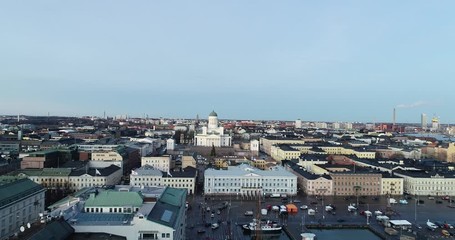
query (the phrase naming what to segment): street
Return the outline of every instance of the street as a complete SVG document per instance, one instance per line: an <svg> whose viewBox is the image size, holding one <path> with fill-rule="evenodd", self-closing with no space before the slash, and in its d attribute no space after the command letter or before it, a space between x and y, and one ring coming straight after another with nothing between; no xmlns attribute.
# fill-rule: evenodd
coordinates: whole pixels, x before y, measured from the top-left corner
<svg viewBox="0 0 455 240"><path fill-rule="evenodd" d="M259 217L260 209L267 208L268 205L283 205L281 198L266 198L261 201L252 199L242 198L238 196L210 197L198 196L189 196L190 208L187 213L187 239L215 239L219 240L230 239L251 239L250 235L244 234L240 226L249 222L255 217ZM357 212L348 212L347 205L358 202L354 196L350 198L327 196L323 199L312 196L298 196L287 200L292 201L297 200L296 206L306 205L317 211L314 216L309 216L306 210L300 210L296 213L281 217L277 212L270 211L264 218L275 219L287 227L292 236L297 237L305 230L303 225L314 224L323 224L327 225L344 224L367 225L367 218L358 213L367 210L373 212L377 210L385 212L387 205L387 198L383 196L376 199L372 197L359 197L359 207ZM413 232L404 232L409 235L416 235L421 239L429 239L441 236L441 229L433 232L426 229L426 220L455 224L455 209L447 207L449 202L445 201L441 204L436 204L434 200L429 200L423 197L424 204L415 205L415 200L408 200L409 204L394 204L390 207L393 212L390 219L399 220L407 220L412 223L418 223L422 229L413 228ZM368 219L368 224L382 233L384 228L379 224L373 216ZM329 204L336 207L334 213L327 212L323 209ZM217 208L227 202L228 207L217 213ZM290 239L284 233L272 239ZM215 230L210 227L212 223L219 223L219 227ZM253 211L253 216L244 216L245 211ZM391 237L387 239L398 239ZM208 206L210 210L206 211Z"/></svg>

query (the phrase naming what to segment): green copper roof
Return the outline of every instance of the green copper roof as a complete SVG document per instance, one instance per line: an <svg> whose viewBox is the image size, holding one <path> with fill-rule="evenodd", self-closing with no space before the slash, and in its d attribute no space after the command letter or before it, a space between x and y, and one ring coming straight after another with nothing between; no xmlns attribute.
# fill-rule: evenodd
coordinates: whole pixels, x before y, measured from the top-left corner
<svg viewBox="0 0 455 240"><path fill-rule="evenodd" d="M89 198L84 205L87 207L102 207L119 206L117 207L128 206L138 207L142 206L143 200L142 196L136 192L121 192L110 190L102 191L97 194L91 194Z"/></svg>
<svg viewBox="0 0 455 240"><path fill-rule="evenodd" d="M159 201L165 203L178 207L182 206L186 201L186 189L182 189L167 187L163 193Z"/></svg>
<svg viewBox="0 0 455 240"><path fill-rule="evenodd" d="M217 117L217 113L213 111L208 115L211 116Z"/></svg>
<svg viewBox="0 0 455 240"><path fill-rule="evenodd" d="M19 178L14 179L14 177L9 176L0 177L0 207L5 206L29 195L37 193L44 190L42 186L26 178L18 179Z"/></svg>
<svg viewBox="0 0 455 240"><path fill-rule="evenodd" d="M27 169L17 170L14 174L14 175L25 174L25 175L30 177L31 176L69 176L70 172L71 174L71 169L65 168L46 168L42 169Z"/></svg>

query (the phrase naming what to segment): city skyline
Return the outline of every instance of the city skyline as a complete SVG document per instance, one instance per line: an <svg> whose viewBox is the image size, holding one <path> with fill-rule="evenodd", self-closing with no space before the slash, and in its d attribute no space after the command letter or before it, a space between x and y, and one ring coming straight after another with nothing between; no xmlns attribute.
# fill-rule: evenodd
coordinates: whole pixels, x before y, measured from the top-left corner
<svg viewBox="0 0 455 240"><path fill-rule="evenodd" d="M419 123L423 112L430 119L434 116L440 117L442 124L455 123L455 115L450 112L454 70L451 65L455 57L455 19L451 14L455 3L450 1L431 3L423 1L403 2L386 1L378 2L345 1L313 2L287 1L278 3L271 1L240 1L218 2L204 1L182 2L160 2L138 1L130 4L118 1L74 2L42 1L0 2L0 54L2 93L0 97L0 115L14 115L103 116L104 110L108 116L127 115L139 117L145 115L170 118L204 118L214 109L222 119L296 120L330 122L392 122L393 108L396 108L396 123Z"/></svg>

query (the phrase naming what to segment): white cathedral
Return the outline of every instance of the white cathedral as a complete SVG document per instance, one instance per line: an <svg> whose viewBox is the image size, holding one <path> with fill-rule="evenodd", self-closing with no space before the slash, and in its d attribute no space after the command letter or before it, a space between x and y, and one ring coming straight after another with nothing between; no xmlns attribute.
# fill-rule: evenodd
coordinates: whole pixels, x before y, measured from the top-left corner
<svg viewBox="0 0 455 240"><path fill-rule="evenodd" d="M224 127L219 126L217 114L213 111L209 114L208 121L208 125L203 127L202 128L202 133L196 135L194 140L195 146L205 146L212 147L210 146L221 147L228 147L232 145L231 136L224 134Z"/></svg>

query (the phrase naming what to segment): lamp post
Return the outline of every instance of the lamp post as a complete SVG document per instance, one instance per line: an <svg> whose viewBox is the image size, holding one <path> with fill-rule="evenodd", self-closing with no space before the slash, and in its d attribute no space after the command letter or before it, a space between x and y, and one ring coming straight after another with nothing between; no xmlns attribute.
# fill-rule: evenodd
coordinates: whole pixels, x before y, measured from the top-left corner
<svg viewBox="0 0 455 240"><path fill-rule="evenodd" d="M361 186L354 186L354 189L356 193L356 206L358 209L359 205L359 199L358 192L361 188Z"/></svg>
<svg viewBox="0 0 455 240"><path fill-rule="evenodd" d="M367 221L367 225L369 225L369 219L370 215L368 214L366 214ZM367 209L369 212L369 204L367 204Z"/></svg>
<svg viewBox="0 0 455 240"><path fill-rule="evenodd" d="M318 189L316 190L320 193L318 194L321 194L322 204L321 210L322 212L322 220L326 219L325 218L324 211L325 213L324 199L324 195L327 189L323 188L322 189Z"/></svg>

